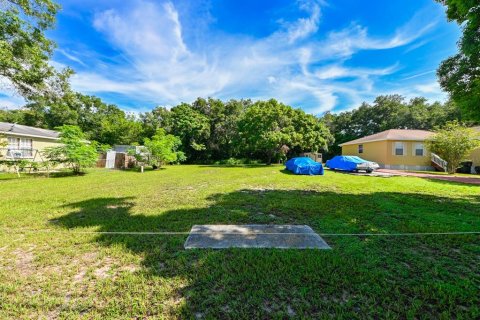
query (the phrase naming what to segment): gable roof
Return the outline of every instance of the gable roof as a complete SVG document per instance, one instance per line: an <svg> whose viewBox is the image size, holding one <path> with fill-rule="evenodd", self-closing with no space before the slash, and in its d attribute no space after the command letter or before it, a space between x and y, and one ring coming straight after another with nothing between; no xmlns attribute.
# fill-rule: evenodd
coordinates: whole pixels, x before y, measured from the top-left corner
<svg viewBox="0 0 480 320"><path fill-rule="evenodd" d="M19 136L43 138L47 139L58 140L59 138L59 132L52 130L44 129L28 126L4 122L0 122L0 133L8 135Z"/></svg>
<svg viewBox="0 0 480 320"><path fill-rule="evenodd" d="M421 130L399 129L391 129L371 135L350 141L340 144L340 146L363 143L379 141L391 140L424 141L435 133L429 131Z"/></svg>

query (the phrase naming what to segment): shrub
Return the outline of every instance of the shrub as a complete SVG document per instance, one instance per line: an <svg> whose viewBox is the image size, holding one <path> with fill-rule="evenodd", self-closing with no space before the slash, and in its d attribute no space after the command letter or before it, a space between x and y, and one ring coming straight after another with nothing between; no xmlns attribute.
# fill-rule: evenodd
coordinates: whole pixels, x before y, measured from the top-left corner
<svg viewBox="0 0 480 320"><path fill-rule="evenodd" d="M55 147L46 148L44 154L48 160L54 163L61 163L65 164L72 169L75 174L80 174L84 168L93 167L96 163L98 156L96 143L90 143L86 141L85 136L78 126L65 125L59 128L60 132L60 141L62 145Z"/></svg>
<svg viewBox="0 0 480 320"><path fill-rule="evenodd" d="M181 144L181 140L177 137L166 133L164 129L158 129L155 135L150 139L146 138L144 142L145 147L149 155L148 154L147 162L155 168L160 167L164 164L177 163L185 160L186 158L184 153L177 150Z"/></svg>

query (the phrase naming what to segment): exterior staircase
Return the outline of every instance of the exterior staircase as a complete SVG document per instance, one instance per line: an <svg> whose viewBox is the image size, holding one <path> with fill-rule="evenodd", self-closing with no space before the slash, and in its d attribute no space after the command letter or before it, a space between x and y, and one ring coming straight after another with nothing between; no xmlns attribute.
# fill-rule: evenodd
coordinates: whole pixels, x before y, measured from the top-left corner
<svg viewBox="0 0 480 320"><path fill-rule="evenodd" d="M431 163L434 168L438 171L447 172L447 166L448 162L442 159L441 157L434 153L431 153Z"/></svg>

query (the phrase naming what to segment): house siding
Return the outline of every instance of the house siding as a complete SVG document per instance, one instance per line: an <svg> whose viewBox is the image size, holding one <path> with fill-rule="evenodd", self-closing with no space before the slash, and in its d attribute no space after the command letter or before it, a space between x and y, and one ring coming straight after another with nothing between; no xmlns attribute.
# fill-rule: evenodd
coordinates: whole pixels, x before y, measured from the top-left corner
<svg viewBox="0 0 480 320"><path fill-rule="evenodd" d="M382 168L410 170L433 170L430 164L430 153L424 147L424 156L415 156L414 153L415 144L424 142L422 141L388 140L387 140L379 141L362 143L364 152L362 153L358 153L358 148L359 144L349 145L344 145L342 148L342 155L351 155L358 156L367 160L377 162ZM394 154L394 148L395 142L402 142L404 145L404 155L398 156Z"/></svg>
<svg viewBox="0 0 480 320"><path fill-rule="evenodd" d="M387 145L386 141L379 141L375 142L362 143L351 145L346 145L342 147L342 155L347 155L358 156L367 160L376 162L380 165L387 164ZM363 153L358 153L358 146L363 144Z"/></svg>
<svg viewBox="0 0 480 320"><path fill-rule="evenodd" d="M46 138L38 138L25 136L13 135L6 135L0 137L0 141L4 142L8 142L8 137L19 138L32 139L32 149L34 150L32 154L32 158L26 158L26 160L33 160L36 162L40 162L43 160L47 160L42 157L44 156L40 157L40 153L46 149L44 148L57 146L60 144L58 140L54 140ZM5 160L5 156L7 152L6 150L0 150L2 156L0 159ZM3 171L9 169L5 166L0 165L0 171ZM39 154L35 157L35 150L38 150ZM6 147L1 147L4 148Z"/></svg>
<svg viewBox="0 0 480 320"><path fill-rule="evenodd" d="M472 173L476 173L475 172L474 170L475 166L480 166L480 148L476 148L471 154L469 158L473 161L472 169Z"/></svg>

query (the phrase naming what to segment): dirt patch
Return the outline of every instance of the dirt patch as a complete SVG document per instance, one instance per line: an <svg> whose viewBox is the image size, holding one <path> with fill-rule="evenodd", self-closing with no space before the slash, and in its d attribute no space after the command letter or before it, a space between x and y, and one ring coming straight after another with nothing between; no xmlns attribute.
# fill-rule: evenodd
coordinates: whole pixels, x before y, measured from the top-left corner
<svg viewBox="0 0 480 320"><path fill-rule="evenodd" d="M84 279L87 273L88 272L84 269L81 269L73 278L73 282L76 283L82 282Z"/></svg>
<svg viewBox="0 0 480 320"><path fill-rule="evenodd" d="M111 270L111 265L108 264L94 270L94 273L95 277L102 279L104 279L110 277L109 271Z"/></svg>
<svg viewBox="0 0 480 320"><path fill-rule="evenodd" d="M120 271L132 273L136 272L140 270L139 266L131 264L128 265L124 266L123 266L119 269Z"/></svg>
<svg viewBox="0 0 480 320"><path fill-rule="evenodd" d="M31 247L31 248L27 250L21 249L19 248L12 252L14 254L15 258L15 269L20 275L24 276L28 276L34 273L35 271L35 267L33 262L35 258L35 256L32 251L33 251L34 247Z"/></svg>
<svg viewBox="0 0 480 320"><path fill-rule="evenodd" d="M123 265L118 261L114 258L108 257L103 258L99 257L97 253L87 253L83 255L78 259L75 259L73 264L78 267L78 271L73 278L74 283L77 283L85 281L89 272L95 279L100 279L115 278L119 273L124 272L133 273L141 269L139 266L133 264Z"/></svg>

